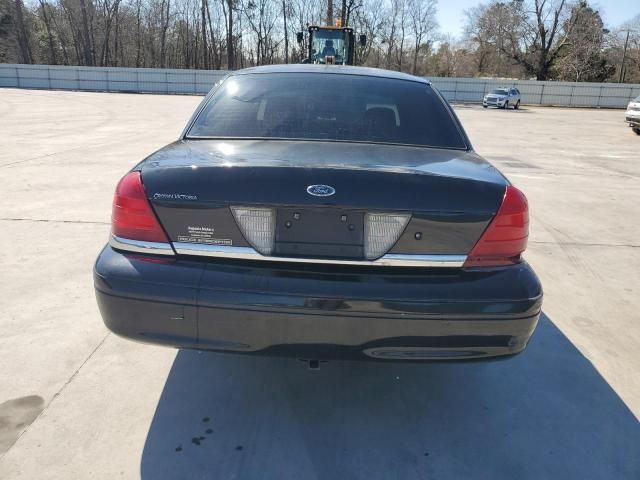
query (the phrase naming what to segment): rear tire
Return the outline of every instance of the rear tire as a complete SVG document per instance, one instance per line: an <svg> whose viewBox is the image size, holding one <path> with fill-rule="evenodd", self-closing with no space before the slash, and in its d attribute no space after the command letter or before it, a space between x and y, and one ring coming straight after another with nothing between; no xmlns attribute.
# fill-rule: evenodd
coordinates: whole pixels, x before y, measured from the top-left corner
<svg viewBox="0 0 640 480"><path fill-rule="evenodd" d="M515 110L518 110L520 106L520 100L518 100L514 107Z"/></svg>
<svg viewBox="0 0 640 480"><path fill-rule="evenodd" d="M640 127L632 127L632 130L638 135L640 135Z"/></svg>
<svg viewBox="0 0 640 480"><path fill-rule="evenodd" d="M485 109L489 107L487 105L483 105L483 109L484 107Z"/></svg>

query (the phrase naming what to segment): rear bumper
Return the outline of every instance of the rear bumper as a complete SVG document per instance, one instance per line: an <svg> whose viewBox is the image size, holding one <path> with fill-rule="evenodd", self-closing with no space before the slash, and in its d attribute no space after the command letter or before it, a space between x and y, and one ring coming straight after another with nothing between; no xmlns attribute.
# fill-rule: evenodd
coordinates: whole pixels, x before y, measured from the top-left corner
<svg viewBox="0 0 640 480"><path fill-rule="evenodd" d="M151 343L224 352L274 354L305 358L364 358L386 360L419 360L472 359L516 354L524 349L536 326L541 309L542 291L537 277L526 263L487 271L462 271L458 269L386 269L280 264L256 262L240 263L195 261L185 258L174 260L121 253L106 245L98 258L94 270L96 295L104 322L111 331L128 338Z"/></svg>

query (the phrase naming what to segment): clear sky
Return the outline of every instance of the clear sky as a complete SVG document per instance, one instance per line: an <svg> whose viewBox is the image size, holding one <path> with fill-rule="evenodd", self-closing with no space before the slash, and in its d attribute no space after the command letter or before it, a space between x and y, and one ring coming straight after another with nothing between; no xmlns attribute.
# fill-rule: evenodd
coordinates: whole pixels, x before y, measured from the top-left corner
<svg viewBox="0 0 640 480"><path fill-rule="evenodd" d="M450 33L458 38L461 35L465 18L464 11L480 3L488 3L480 0L439 0L438 5L438 18L442 34ZM605 25L609 28L615 28L627 20L629 20L640 13L640 0L600 0L589 3L599 10L603 18Z"/></svg>

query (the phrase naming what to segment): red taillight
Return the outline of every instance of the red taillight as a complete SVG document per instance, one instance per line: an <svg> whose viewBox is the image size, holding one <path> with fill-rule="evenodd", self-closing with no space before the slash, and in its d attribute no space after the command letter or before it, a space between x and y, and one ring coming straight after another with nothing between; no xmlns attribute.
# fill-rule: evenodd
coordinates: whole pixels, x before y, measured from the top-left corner
<svg viewBox="0 0 640 480"><path fill-rule="evenodd" d="M502 203L496 215L469 254L463 267L492 266L510 265L520 261L520 255L525 251L527 243L529 218L528 211L528 204L525 195L513 186L507 186Z"/></svg>
<svg viewBox="0 0 640 480"><path fill-rule="evenodd" d="M158 221L147 198L142 184L140 172L135 171L127 174L119 182L114 196L112 214L112 234L120 238L154 242L169 242Z"/></svg>

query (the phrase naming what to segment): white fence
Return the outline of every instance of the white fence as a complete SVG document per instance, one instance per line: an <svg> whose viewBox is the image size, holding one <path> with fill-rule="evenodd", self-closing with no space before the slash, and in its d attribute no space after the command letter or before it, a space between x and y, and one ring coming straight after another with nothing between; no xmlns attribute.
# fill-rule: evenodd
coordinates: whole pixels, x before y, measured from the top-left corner
<svg viewBox="0 0 640 480"><path fill-rule="evenodd" d="M515 85L521 92L522 103L559 106L590 107L625 108L630 100L640 95L640 84L595 83L579 82L566 82L523 80L511 81L488 79L439 77L429 78L434 86L451 102L481 102L484 94L495 88Z"/></svg>
<svg viewBox="0 0 640 480"><path fill-rule="evenodd" d="M186 94L206 94L214 84L225 75L226 71L100 67L64 66L0 64L0 87L53 89L118 92L140 92ZM624 108L631 99L640 95L640 84L563 82L523 80L511 81L471 78L429 77L433 85L439 89L449 102L461 102L480 103L485 93L496 87L515 85L522 92L522 103L529 104L586 107L599 107Z"/></svg>
<svg viewBox="0 0 640 480"><path fill-rule="evenodd" d="M218 80L224 77L226 71L133 68L66 66L0 64L0 87L7 87L117 92L167 93L172 94L206 94Z"/></svg>

